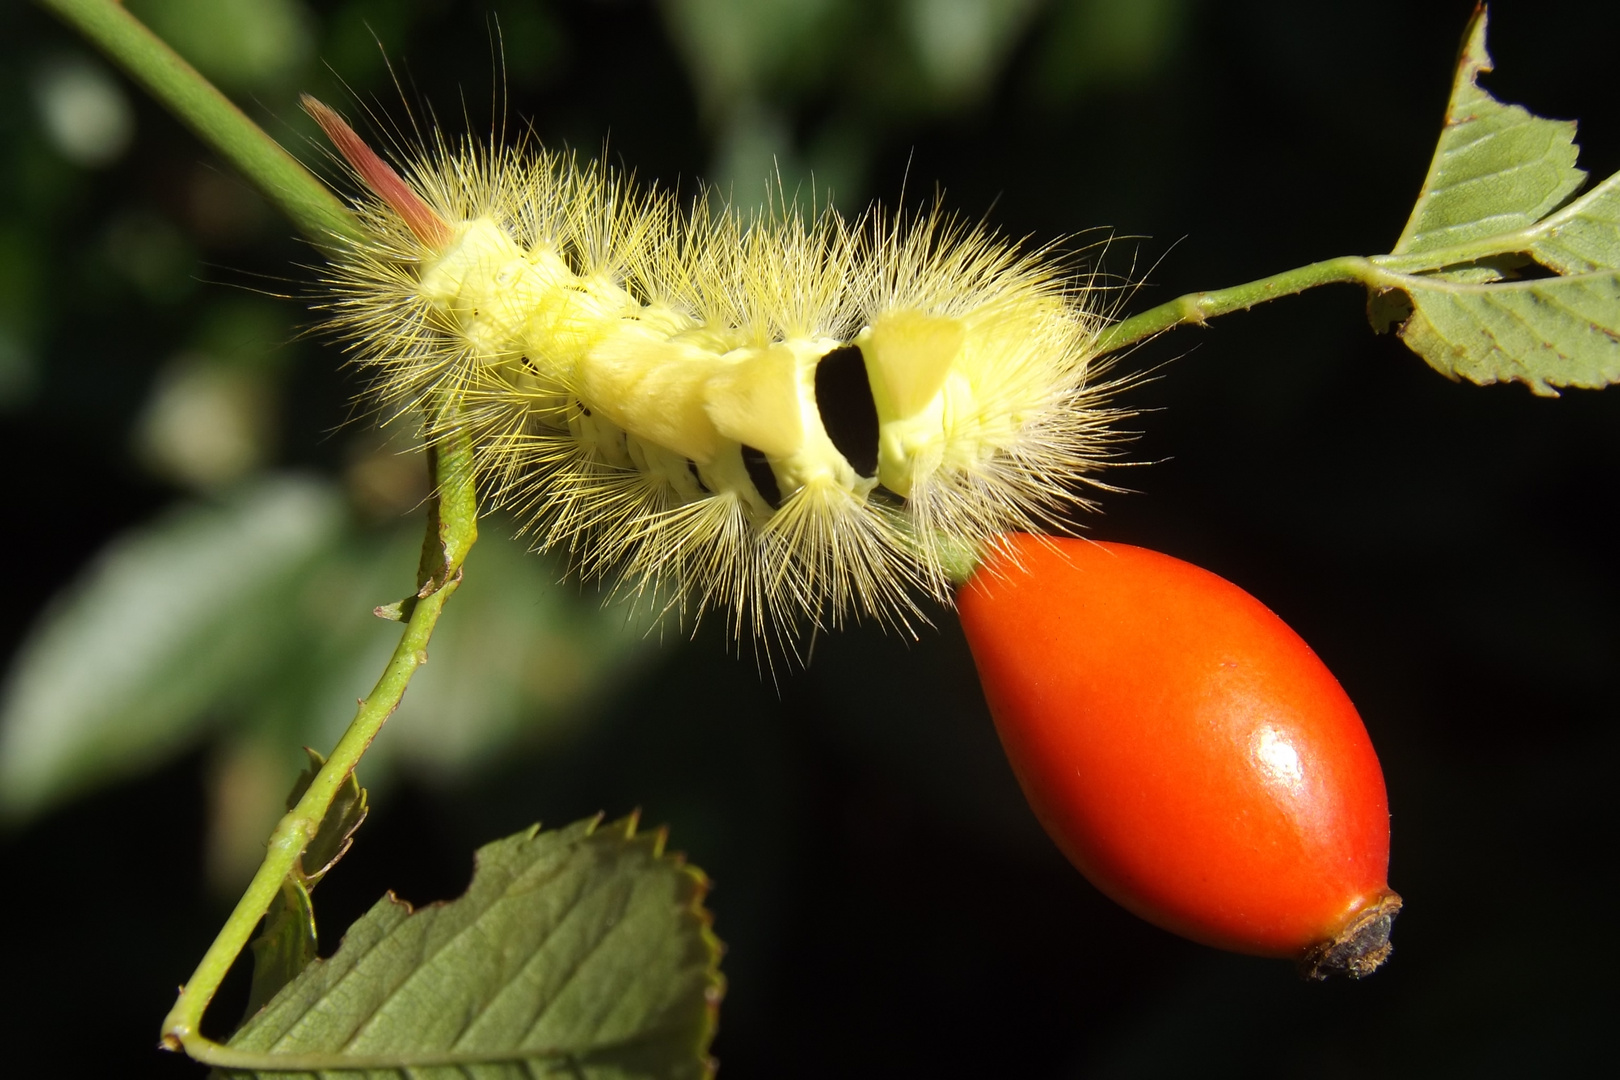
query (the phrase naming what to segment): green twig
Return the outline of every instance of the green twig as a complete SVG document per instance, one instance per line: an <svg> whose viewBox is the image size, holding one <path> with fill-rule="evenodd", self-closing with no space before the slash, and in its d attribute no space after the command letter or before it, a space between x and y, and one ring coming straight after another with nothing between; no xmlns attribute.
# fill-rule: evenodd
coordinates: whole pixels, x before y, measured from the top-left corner
<svg viewBox="0 0 1620 1080"><path fill-rule="evenodd" d="M308 169L269 136L190 65L115 0L37 0L94 43L250 180L311 239L325 245L336 237L356 237L359 228L343 203Z"/></svg>
<svg viewBox="0 0 1620 1080"><path fill-rule="evenodd" d="M443 606L460 583L462 564L477 535L477 511L471 448L464 436L452 435L432 450L436 493L432 501L416 593L400 610L407 627L380 680L363 701L349 727L293 809L283 817L270 837L266 857L162 1024L162 1044L208 1062L225 1049L200 1033L202 1019L220 984L324 820L334 798L401 699L412 676L427 660L427 645ZM316 178L202 76L114 0L38 0L93 41L254 183L316 243L358 235L358 226L344 205Z"/></svg>
<svg viewBox="0 0 1620 1080"><path fill-rule="evenodd" d="M1323 261L1225 289L1187 294L1114 324L1102 332L1097 343L1099 353L1114 352L1184 324L1202 325L1209 319L1328 283L1358 283L1371 287L1388 285L1390 277L1367 258L1348 256Z"/></svg>
<svg viewBox="0 0 1620 1080"><path fill-rule="evenodd" d="M354 719L295 807L283 817L270 837L266 858L163 1022L162 1043L170 1049L183 1049L193 1058L210 1063L224 1048L200 1034L201 1019L229 968L236 960L306 846L314 838L338 790L399 703L412 676L427 660L427 645L443 606L460 582L462 562L476 538L476 504L469 445L463 437L444 443L434 455L434 470L438 488L429 517L419 588L404 632L381 678L359 707Z"/></svg>

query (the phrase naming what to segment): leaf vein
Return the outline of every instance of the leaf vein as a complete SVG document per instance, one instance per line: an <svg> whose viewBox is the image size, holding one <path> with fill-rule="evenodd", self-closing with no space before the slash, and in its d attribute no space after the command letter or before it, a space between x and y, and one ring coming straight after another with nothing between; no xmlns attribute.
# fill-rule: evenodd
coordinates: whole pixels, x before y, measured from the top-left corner
<svg viewBox="0 0 1620 1080"><path fill-rule="evenodd" d="M622 916L626 905L622 901L612 923L605 932L595 939L555 987L548 1001L539 1003L539 1007L525 1026L519 1045L527 1044L534 1035L536 1029L590 959L594 957L605 943L623 924ZM598 889L605 889L615 882L603 882ZM593 1038L600 1033L600 1023L593 1033Z"/></svg>

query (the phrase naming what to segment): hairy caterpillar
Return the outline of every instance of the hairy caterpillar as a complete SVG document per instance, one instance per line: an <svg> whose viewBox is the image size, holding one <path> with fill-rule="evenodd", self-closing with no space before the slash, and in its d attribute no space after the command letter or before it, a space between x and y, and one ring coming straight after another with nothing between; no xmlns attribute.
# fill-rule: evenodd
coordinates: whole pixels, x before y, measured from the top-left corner
<svg viewBox="0 0 1620 1080"><path fill-rule="evenodd" d="M950 602L950 568L1008 531L1058 531L1116 442L1108 396L1119 385L1099 379L1094 343L1105 318L1087 306L1089 287L1067 279L1045 252L1024 253L987 232L933 212L909 223L874 210L851 223L834 212L739 214L698 204L683 214L669 194L635 189L625 177L526 145L500 150L437 141L399 176L331 109L307 97L304 103L365 186L357 211L366 237L336 250L326 281L332 325L373 377L373 393L390 412L419 411L431 440L455 425L471 433L486 498L518 511L538 546L570 549L586 575L618 577L622 588L693 616L725 610L736 635L792 643L803 629L839 624L852 614L903 627L922 615L919 596Z"/></svg>

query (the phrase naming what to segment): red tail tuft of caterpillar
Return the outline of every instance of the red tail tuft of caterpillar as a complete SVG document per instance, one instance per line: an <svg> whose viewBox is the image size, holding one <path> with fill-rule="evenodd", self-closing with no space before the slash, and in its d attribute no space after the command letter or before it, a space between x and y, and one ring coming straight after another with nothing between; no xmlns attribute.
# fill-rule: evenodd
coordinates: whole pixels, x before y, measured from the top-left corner
<svg viewBox="0 0 1620 1080"><path fill-rule="evenodd" d="M381 157L374 152L334 110L308 94L301 95L301 106L318 124L333 145L364 182L398 214L422 243L432 249L443 250L453 237L453 230Z"/></svg>

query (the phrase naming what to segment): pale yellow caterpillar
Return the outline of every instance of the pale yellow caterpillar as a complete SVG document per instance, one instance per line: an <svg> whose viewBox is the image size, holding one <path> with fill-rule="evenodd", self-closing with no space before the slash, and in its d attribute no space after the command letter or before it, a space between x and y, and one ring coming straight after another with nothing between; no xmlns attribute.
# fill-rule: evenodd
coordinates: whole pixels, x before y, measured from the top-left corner
<svg viewBox="0 0 1620 1080"><path fill-rule="evenodd" d="M331 323L372 376L373 392L387 410L422 414L430 441L454 425L471 434L486 500L517 511L538 546L568 548L587 576L605 576L692 617L725 611L735 633L792 644L800 632L860 616L908 627L923 596L949 603L951 567L1008 531L1059 531L1117 442L1108 397L1117 385L1100 379L1094 344L1104 321L1086 284L1069 279L1046 252L1030 253L935 212L909 223L876 210L849 222L829 208L815 215L679 209L671 195L638 189L614 171L525 145L503 150L437 142L398 176L331 110L310 98L304 103L365 185L357 207L365 239L339 246L327 277Z"/></svg>

